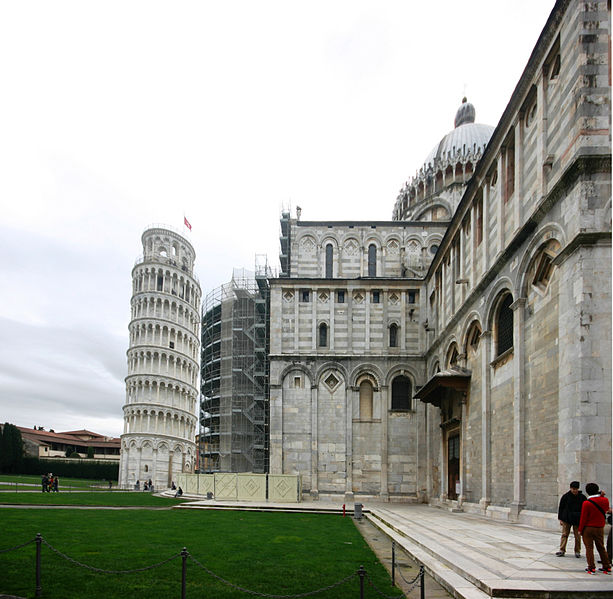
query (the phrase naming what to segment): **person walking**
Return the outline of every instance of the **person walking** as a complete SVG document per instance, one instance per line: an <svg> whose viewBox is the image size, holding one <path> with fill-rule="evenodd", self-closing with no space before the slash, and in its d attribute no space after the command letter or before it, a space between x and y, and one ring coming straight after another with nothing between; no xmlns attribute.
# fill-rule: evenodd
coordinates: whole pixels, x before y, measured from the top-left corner
<svg viewBox="0 0 613 599"><path fill-rule="evenodd" d="M608 554L604 545L604 530L606 514L610 508L608 499L604 495L599 492L599 486L595 483L587 483L586 488L587 498L582 505L579 527L579 532L582 536L586 554L587 564L586 572L589 574L595 574L595 565L593 548L594 543L601 558L602 566L600 570L605 574L611 575L611 565Z"/></svg>
<svg viewBox="0 0 613 599"><path fill-rule="evenodd" d="M580 559L581 543L581 537L579 533L579 524L582 504L586 498L584 494L580 492L580 483L577 481L571 481L569 491L562 496L559 503L558 516L562 531L559 550L556 552L556 556L561 557L565 555L568 538L572 527L574 538L574 552L576 557Z"/></svg>

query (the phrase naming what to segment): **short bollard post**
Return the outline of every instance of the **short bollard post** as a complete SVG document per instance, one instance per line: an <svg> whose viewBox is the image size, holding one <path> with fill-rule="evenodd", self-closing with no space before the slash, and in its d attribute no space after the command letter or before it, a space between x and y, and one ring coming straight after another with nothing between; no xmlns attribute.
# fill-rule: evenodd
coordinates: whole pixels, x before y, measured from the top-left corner
<svg viewBox="0 0 613 599"><path fill-rule="evenodd" d="M182 563L182 570L181 593L181 599L186 599L186 565L188 552L185 546L181 551Z"/></svg>
<svg viewBox="0 0 613 599"><path fill-rule="evenodd" d="M364 579L366 572L363 565L362 564L358 570L358 573L360 581L360 599L364 599Z"/></svg>
<svg viewBox="0 0 613 599"><path fill-rule="evenodd" d="M424 567L422 564L420 567L420 595L421 599L425 599L425 578Z"/></svg>
<svg viewBox="0 0 613 599"><path fill-rule="evenodd" d="M42 537L40 533L37 533L36 538L36 580L35 597L41 597L42 592L41 583L41 553Z"/></svg>
<svg viewBox="0 0 613 599"><path fill-rule="evenodd" d="M395 541L392 541L392 585L395 586Z"/></svg>

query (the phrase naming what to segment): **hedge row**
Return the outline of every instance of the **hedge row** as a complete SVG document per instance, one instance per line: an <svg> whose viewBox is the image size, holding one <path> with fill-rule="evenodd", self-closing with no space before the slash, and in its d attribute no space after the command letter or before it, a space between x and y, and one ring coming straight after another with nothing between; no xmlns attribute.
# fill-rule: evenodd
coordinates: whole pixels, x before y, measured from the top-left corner
<svg viewBox="0 0 613 599"><path fill-rule="evenodd" d="M118 480L119 468L119 463L112 463L97 461L89 459L41 459L34 457L24 457L20 469L21 474L41 474L51 472L60 477L93 479L102 480Z"/></svg>

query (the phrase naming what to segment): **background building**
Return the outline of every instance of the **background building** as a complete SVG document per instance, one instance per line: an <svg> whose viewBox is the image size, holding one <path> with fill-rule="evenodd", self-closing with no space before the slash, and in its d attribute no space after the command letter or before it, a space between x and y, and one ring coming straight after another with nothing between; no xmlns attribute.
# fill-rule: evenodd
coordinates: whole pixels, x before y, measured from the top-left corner
<svg viewBox="0 0 613 599"><path fill-rule="evenodd" d="M202 392L199 443L201 472L251 472L262 473L268 471L268 314L268 289L265 269L257 276L244 270L235 270L230 282L212 291L204 298L202 320L202 362L201 385Z"/></svg>
<svg viewBox="0 0 613 599"><path fill-rule="evenodd" d="M121 437L120 486L131 487L137 482L151 479L156 488L169 487L175 475L182 472L193 472L196 452L195 439L197 427L200 332L200 286L193 272L195 253L190 243L181 235L166 227L152 226L142 234L143 254L132 270L133 292L131 301L130 346L127 353L126 402L124 406L124 433Z"/></svg>
<svg viewBox="0 0 613 599"><path fill-rule="evenodd" d="M91 447L93 451L93 458L97 460L110 460L117 463L120 456L120 438L108 437L87 430L67 431L62 432L46 431L41 427L32 429L25 427L17 427L21 433L24 444L25 455L41 458L65 458L67 453L71 454L75 452L82 458L87 458Z"/></svg>
<svg viewBox="0 0 613 599"><path fill-rule="evenodd" d="M475 108L464 100L455 118L454 129L435 146L416 176L403 186L393 208L393 222L305 222L286 213L281 218L281 277L271 280L271 341L270 364L271 472L302 473L304 490L316 496L373 497L430 502L481 513L495 518L516 520L554 511L570 480L594 481L611 491L611 219L610 10L608 2L583 3L561 0L555 6L497 127L475 124Z"/></svg>

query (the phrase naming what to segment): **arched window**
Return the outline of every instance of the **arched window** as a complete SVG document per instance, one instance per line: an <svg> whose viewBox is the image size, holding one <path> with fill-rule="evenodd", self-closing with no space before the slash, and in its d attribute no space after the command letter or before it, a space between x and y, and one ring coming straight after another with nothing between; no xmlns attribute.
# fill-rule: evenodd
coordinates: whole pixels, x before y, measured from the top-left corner
<svg viewBox="0 0 613 599"><path fill-rule="evenodd" d="M459 356L458 350L456 345L454 343L450 348L447 355L447 368L452 367L457 365L457 363Z"/></svg>
<svg viewBox="0 0 613 599"><path fill-rule="evenodd" d="M359 418L362 420L371 420L373 416L373 384L369 381L363 381L359 387Z"/></svg>
<svg viewBox="0 0 613 599"><path fill-rule="evenodd" d="M391 406L392 410L407 410L411 409L411 402L412 388L410 378L401 375L395 378L392 383L392 402Z"/></svg>
<svg viewBox="0 0 613 599"><path fill-rule="evenodd" d="M325 254L325 278L333 278L333 245L330 243L326 245Z"/></svg>
<svg viewBox="0 0 613 599"><path fill-rule="evenodd" d="M319 325L319 336L318 343L319 347L327 347L328 345L328 328L327 324L323 323Z"/></svg>
<svg viewBox="0 0 613 599"><path fill-rule="evenodd" d="M376 247L374 244L370 244L368 248L368 277L376 277Z"/></svg>
<svg viewBox="0 0 613 599"><path fill-rule="evenodd" d="M513 298L510 293L505 295L500 304L496 318L496 339L497 355L500 355L513 347L513 311L510 307L513 302Z"/></svg>
<svg viewBox="0 0 613 599"><path fill-rule="evenodd" d="M480 326L477 322L473 322L470 327L467 336L467 352L469 350L475 352L478 350L480 340L481 332Z"/></svg>
<svg viewBox="0 0 613 599"><path fill-rule="evenodd" d="M389 346L392 347L398 347L398 326L394 323L392 323L389 327Z"/></svg>

